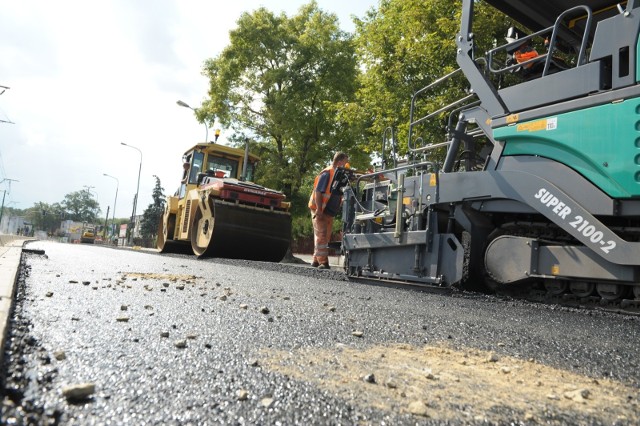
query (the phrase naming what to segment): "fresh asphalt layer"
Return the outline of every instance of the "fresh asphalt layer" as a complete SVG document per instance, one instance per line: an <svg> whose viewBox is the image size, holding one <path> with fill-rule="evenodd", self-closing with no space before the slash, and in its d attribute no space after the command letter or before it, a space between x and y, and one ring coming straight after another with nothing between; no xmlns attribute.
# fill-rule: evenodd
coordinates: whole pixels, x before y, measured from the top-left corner
<svg viewBox="0 0 640 426"><path fill-rule="evenodd" d="M7 334L8 324L15 294L15 285L20 264L23 246L25 242L32 239L20 236L8 235L0 235L0 334L0 347L5 348L5 338ZM4 351L0 351L0 362L2 362Z"/></svg>
<svg viewBox="0 0 640 426"><path fill-rule="evenodd" d="M533 424L563 425L640 425L638 390L640 386L640 318L555 306L549 306L465 292L439 293L360 283L349 279L338 268L317 271L306 264L270 263L176 255L160 255L150 252L40 241L26 244L21 261L6 344L2 424L243 424L326 425L349 424L440 425Z"/></svg>
<svg viewBox="0 0 640 426"><path fill-rule="evenodd" d="M22 252L24 244L28 241L32 241L35 239L22 236L0 234L0 347L5 348L5 340L7 333L9 320L14 301L15 293L15 285L17 281ZM309 255L300 255L296 254L295 256L306 262L311 263L313 256ZM335 256L330 257L331 267L337 267L339 259ZM0 351L0 365L4 355L4 351Z"/></svg>

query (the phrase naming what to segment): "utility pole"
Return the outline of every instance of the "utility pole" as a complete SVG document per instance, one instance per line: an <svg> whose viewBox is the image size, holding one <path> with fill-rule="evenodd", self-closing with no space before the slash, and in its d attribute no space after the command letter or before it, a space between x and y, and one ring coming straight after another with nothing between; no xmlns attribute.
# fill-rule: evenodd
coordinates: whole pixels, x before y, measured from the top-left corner
<svg viewBox="0 0 640 426"><path fill-rule="evenodd" d="M0 226L2 222L2 218L3 212L4 204L6 192L6 190L3 190L2 206L0 208Z"/></svg>
<svg viewBox="0 0 640 426"><path fill-rule="evenodd" d="M11 88L7 86L6 86L0 85L0 95L1 95L7 90ZM0 119L0 123L15 124L15 123L9 120L4 120Z"/></svg>
<svg viewBox="0 0 640 426"><path fill-rule="evenodd" d="M134 197L133 205L133 209L129 226L127 228L127 243L132 245L133 241L136 221L136 212L139 192L140 178L141 174L142 156L142 151L138 148L134 146L121 142L121 145L129 147L138 151L140 155L140 160L138 177L136 193Z"/></svg>
<svg viewBox="0 0 640 426"><path fill-rule="evenodd" d="M109 214L110 206L108 206L107 209L106 217L105 219L105 223L103 231L103 241L106 240L107 225L108 223Z"/></svg>
<svg viewBox="0 0 640 426"><path fill-rule="evenodd" d="M7 190L3 190L3 194L2 203L0 207L0 224L1 226L4 207L5 195L6 197ZM6 181L9 181L9 186L12 181L19 182L18 180L6 178L1 181L0 180L0 184Z"/></svg>

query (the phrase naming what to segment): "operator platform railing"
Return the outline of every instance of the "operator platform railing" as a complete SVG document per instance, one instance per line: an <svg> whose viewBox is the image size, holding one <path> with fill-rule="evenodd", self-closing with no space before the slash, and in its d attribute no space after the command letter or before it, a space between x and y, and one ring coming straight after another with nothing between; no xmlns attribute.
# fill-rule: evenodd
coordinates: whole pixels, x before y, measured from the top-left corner
<svg viewBox="0 0 640 426"><path fill-rule="evenodd" d="M384 130L383 134L381 151L382 165L381 163L382 170L386 170L386 160L385 156L386 152L386 145L388 141L390 141L392 150L391 159L393 163L393 168L397 167L397 145L396 141L395 134L393 127L389 126ZM388 134L391 134L389 139Z"/></svg>
<svg viewBox="0 0 640 426"><path fill-rule="evenodd" d="M419 144L423 142L423 138L414 136L416 127L446 112L450 114L448 121L447 134L451 128L453 116L466 109L479 104L479 101L472 101L476 96L475 92L470 92L466 95L452 102L426 114L416 119L416 110L418 100L426 96L431 90L449 80L456 75L461 72L461 67L435 80L435 81L414 93L412 97L410 109L410 121L408 139L408 151L413 154L422 153L452 144L450 140L446 140L442 142L434 142L420 146ZM487 62L483 58L479 58L477 62Z"/></svg>
<svg viewBox="0 0 640 426"><path fill-rule="evenodd" d="M588 6L580 5L566 10L558 16L553 26L548 27L533 33L509 43L487 51L488 69L493 73L500 74L514 71L521 67L531 66L544 60L544 67L541 76L545 76L549 74L554 58L553 54L557 48L557 40L560 33L566 29L563 25L564 20L569 16L586 16L585 24L583 33L580 39L580 46L575 67L583 65L587 62L586 55L586 51L592 24L592 11ZM545 38L551 35L547 47L547 52L539 54L535 57L526 61L509 65L496 65L496 57L502 58L502 54L508 54L508 52L525 43L530 42L537 38Z"/></svg>

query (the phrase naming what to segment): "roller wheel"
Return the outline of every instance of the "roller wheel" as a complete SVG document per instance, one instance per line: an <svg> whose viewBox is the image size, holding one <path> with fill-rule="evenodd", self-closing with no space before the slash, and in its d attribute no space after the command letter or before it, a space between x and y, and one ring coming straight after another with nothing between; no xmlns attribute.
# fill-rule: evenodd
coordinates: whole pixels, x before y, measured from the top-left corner
<svg viewBox="0 0 640 426"><path fill-rule="evenodd" d="M594 294L596 286L595 283L591 282L579 281L575 281L570 284L570 289L571 293L579 297L588 297Z"/></svg>
<svg viewBox="0 0 640 426"><path fill-rule="evenodd" d="M617 301L625 298L629 293L629 287L627 286L617 284L599 283L596 287L597 292L603 300L610 301Z"/></svg>
<svg viewBox="0 0 640 426"><path fill-rule="evenodd" d="M556 296L560 295L564 293L568 290L569 286L567 280L547 279L544 282L544 286L548 294L552 296Z"/></svg>
<svg viewBox="0 0 640 426"><path fill-rule="evenodd" d="M165 214L160 218L159 225L157 240L156 244L157 248L160 252L165 252L170 244L170 240L172 240L174 234L175 224L176 219L175 215L169 214Z"/></svg>
<svg viewBox="0 0 640 426"><path fill-rule="evenodd" d="M211 244L213 235L215 220L213 205L210 199L207 199L203 202L199 203L194 218L193 226L191 228L191 244L193 252L199 257L207 255L211 248Z"/></svg>

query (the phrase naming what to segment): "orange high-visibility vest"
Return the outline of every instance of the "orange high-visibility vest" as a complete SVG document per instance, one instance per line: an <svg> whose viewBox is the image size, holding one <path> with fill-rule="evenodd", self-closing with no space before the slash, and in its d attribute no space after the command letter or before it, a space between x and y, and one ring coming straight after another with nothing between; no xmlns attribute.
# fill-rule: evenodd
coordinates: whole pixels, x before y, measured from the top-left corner
<svg viewBox="0 0 640 426"><path fill-rule="evenodd" d="M527 50L529 51L522 52L518 51L514 53L514 57L517 63L522 63L532 59L538 56L538 55L537 51L533 50ZM526 68L529 68L534 65L532 64L534 63L530 63L523 66Z"/></svg>
<svg viewBox="0 0 640 426"><path fill-rule="evenodd" d="M321 174L325 172L325 171L329 171L329 178L326 189L322 194L322 210L323 212L331 195L331 185L335 173L335 169L331 166L325 168L322 172L315 177L313 187L309 201L308 206L311 210L316 210L317 208L315 200L315 194L319 179Z"/></svg>

